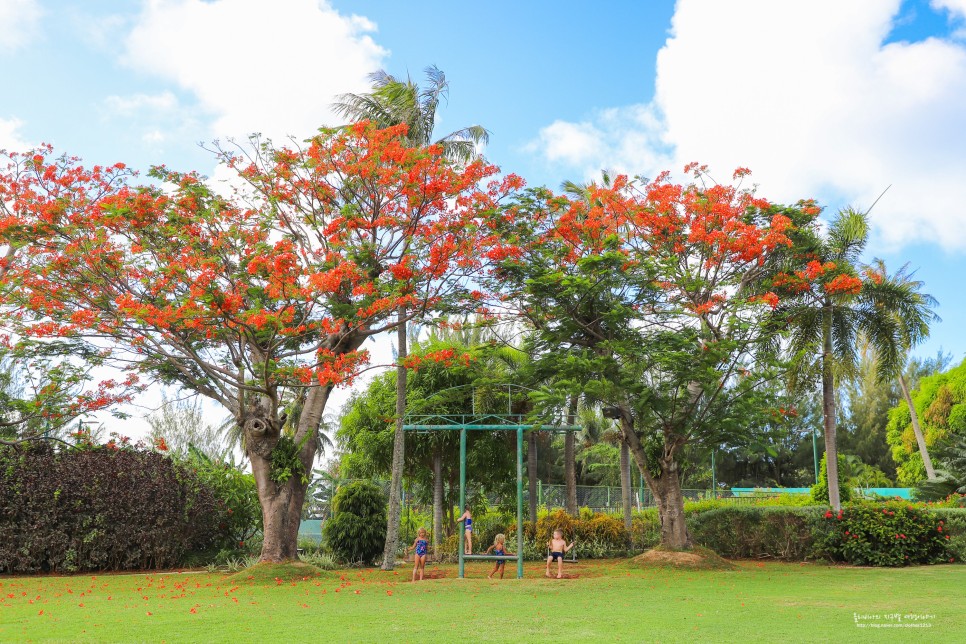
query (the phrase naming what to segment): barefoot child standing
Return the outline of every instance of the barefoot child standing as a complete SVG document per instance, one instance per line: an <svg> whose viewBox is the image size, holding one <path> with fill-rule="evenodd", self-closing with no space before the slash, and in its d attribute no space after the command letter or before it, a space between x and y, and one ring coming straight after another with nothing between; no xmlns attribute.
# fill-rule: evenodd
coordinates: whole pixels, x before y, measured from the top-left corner
<svg viewBox="0 0 966 644"><path fill-rule="evenodd" d="M506 555L513 555L514 553L507 551L505 545L505 535L501 533L495 536L494 543L485 552L485 554L491 554L503 556ZM495 563L495 567L488 577L491 579L496 572L499 571L500 579L503 579L506 561L504 560L497 560Z"/></svg>
<svg viewBox="0 0 966 644"><path fill-rule="evenodd" d="M472 513L468 507L461 516L457 520L457 522L464 521L464 529L465 541L464 554L472 554L472 542L473 522Z"/></svg>
<svg viewBox="0 0 966 644"><path fill-rule="evenodd" d="M417 537L411 547L407 548L407 555L410 550L415 550L413 574L412 580L416 581L417 571L419 576L419 580L423 580L425 564L426 562L428 547L427 530L422 527L417 530Z"/></svg>
<svg viewBox="0 0 966 644"><path fill-rule="evenodd" d="M558 566L557 576L558 580L562 578L564 554L574 546L574 542L568 545L563 538L561 530L554 530L552 539L548 541L548 546L550 553L547 558L546 576L551 578L550 569L551 562L557 562Z"/></svg>

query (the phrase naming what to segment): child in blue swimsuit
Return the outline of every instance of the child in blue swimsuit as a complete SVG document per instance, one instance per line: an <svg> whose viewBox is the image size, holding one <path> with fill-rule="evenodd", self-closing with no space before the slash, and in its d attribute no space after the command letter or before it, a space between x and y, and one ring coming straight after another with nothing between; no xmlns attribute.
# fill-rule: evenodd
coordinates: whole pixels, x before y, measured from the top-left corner
<svg viewBox="0 0 966 644"><path fill-rule="evenodd" d="M413 574L413 581L416 581L417 571L419 576L419 580L423 580L425 566L428 548L427 529L420 527L417 532L417 537L412 546L407 549L407 555L410 550L415 550Z"/></svg>
<svg viewBox="0 0 966 644"><path fill-rule="evenodd" d="M501 533L495 536L494 543L486 550L486 554L503 555L513 555L514 553L506 551L505 540L505 535ZM506 560L496 560L494 569L487 577L491 579L496 572L499 571L501 580L504 576Z"/></svg>
<svg viewBox="0 0 966 644"><path fill-rule="evenodd" d="M457 522L464 521L464 529L465 541L464 554L472 554L472 530L473 520L471 511L467 508L461 516L457 520Z"/></svg>

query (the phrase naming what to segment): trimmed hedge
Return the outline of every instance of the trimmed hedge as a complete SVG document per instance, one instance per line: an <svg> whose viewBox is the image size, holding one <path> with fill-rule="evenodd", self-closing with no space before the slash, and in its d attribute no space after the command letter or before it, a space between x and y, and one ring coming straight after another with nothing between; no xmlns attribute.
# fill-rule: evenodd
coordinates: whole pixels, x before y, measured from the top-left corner
<svg viewBox="0 0 966 644"><path fill-rule="evenodd" d="M878 503L862 502L846 505L840 516L824 508L732 506L694 514L688 517L688 525L695 543L707 547L727 558L770 558L788 561L823 559L856 565L895 566L962 561L966 553L966 509L926 509L901 502Z"/></svg>
<svg viewBox="0 0 966 644"><path fill-rule="evenodd" d="M814 531L816 551L824 554L833 560L868 566L895 566L942 563L956 559L950 554L947 542L952 540L944 526L945 521L932 512L900 501L880 504L851 504L838 513L826 511Z"/></svg>
<svg viewBox="0 0 966 644"><path fill-rule="evenodd" d="M772 558L789 561L800 561L813 556L814 528L822 513L822 508L796 507L780 507L733 506L718 508L691 515L688 519L688 526L694 543L710 548L725 558Z"/></svg>
<svg viewBox="0 0 966 644"><path fill-rule="evenodd" d="M211 491L190 472L158 453L102 447L56 452L47 443L0 449L0 572L15 573L150 569L176 567L191 553L217 548L223 507Z"/></svg>
<svg viewBox="0 0 966 644"><path fill-rule="evenodd" d="M901 502L858 502L846 505L841 520L822 506L738 505L710 501L705 505L689 508L686 514L688 526L695 544L710 548L723 557L741 559L770 559L786 561L826 560L843 562L855 565L897 566L966 560L966 509L954 508L932 509ZM619 516L581 511L580 517L573 517L561 511L541 515L536 525L524 522L524 556L532 561L545 558L547 540L554 529L561 529L567 540L577 539L577 559L627 556L658 545L660 537L660 522L655 508L634 513L631 531L626 530ZM478 552L490 544L492 532L505 532L511 550L515 550L515 524L507 516L488 515L474 524L485 528L475 535L474 550ZM442 544L437 555L443 560L454 560L459 541L455 534Z"/></svg>

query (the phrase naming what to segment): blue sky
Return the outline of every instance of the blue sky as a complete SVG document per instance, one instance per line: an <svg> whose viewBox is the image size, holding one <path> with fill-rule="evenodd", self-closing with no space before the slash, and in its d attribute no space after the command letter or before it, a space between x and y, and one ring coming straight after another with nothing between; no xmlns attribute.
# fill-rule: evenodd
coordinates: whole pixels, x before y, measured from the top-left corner
<svg viewBox="0 0 966 644"><path fill-rule="evenodd" d="M966 263L966 0L736 0L725 3L712 0L485 2L362 0L147 0L0 0L0 148L18 149L45 141L90 163L121 161L144 170L155 163L213 173L211 158L197 143L259 131L277 139L289 133L304 139L319 125L336 122L328 108L337 93L366 90L366 74L379 68L419 79L426 65L439 65L451 82L451 98L440 117L440 132L479 122L493 133L486 155L505 170L524 176L529 183L556 187L564 179L584 180L606 168L649 176L697 159L725 178L739 165L751 167L761 195L780 202L815 196L831 213L846 204L865 209L891 185L871 214L874 231L868 257L881 256L893 270L908 261L938 300L943 321L917 353L932 354L941 346L960 359L966 354L966 310L960 286Z"/></svg>

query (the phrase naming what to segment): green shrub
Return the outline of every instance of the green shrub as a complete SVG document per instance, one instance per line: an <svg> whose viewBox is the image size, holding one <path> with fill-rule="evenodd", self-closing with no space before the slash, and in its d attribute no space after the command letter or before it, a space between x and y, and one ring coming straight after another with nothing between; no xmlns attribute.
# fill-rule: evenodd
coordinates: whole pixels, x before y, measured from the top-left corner
<svg viewBox="0 0 966 644"><path fill-rule="evenodd" d="M818 482L811 489L811 496L814 501L828 504L830 500L828 489L827 458L827 453L822 457ZM840 503L845 503L852 500L852 490L843 476L846 466L846 461L843 454L837 454Z"/></svg>
<svg viewBox="0 0 966 644"><path fill-rule="evenodd" d="M316 567L322 570L335 570L338 566L332 556L315 550L307 553L302 554L299 558L302 562Z"/></svg>
<svg viewBox="0 0 966 644"><path fill-rule="evenodd" d="M254 475L247 474L228 464L214 460L190 446L188 453L177 461L180 465L191 472L199 483L212 491L218 501L219 547L223 550L235 551L235 556L243 556L243 552L247 550L246 545L262 528L262 515Z"/></svg>
<svg viewBox="0 0 966 644"><path fill-rule="evenodd" d="M950 558L958 562L966 562L966 508L942 508L930 511L932 515L943 522L944 532L948 538L947 542Z"/></svg>
<svg viewBox="0 0 966 644"><path fill-rule="evenodd" d="M966 494L952 493L945 497L936 501L927 501L925 505L935 508L966 508Z"/></svg>
<svg viewBox="0 0 966 644"><path fill-rule="evenodd" d="M722 556L730 558L773 558L792 561L804 560L811 555L814 538L812 532L813 526L821 513L820 508L767 507L732 505L694 514L688 518L689 531L695 543L710 548Z"/></svg>
<svg viewBox="0 0 966 644"><path fill-rule="evenodd" d="M441 540L434 554L434 560L439 563L450 563L455 562L458 558L458 549L462 544L462 534L453 534Z"/></svg>
<svg viewBox="0 0 966 644"><path fill-rule="evenodd" d="M625 527L621 518L611 514L581 512L578 519L561 510L552 512L538 514L538 520L536 525L529 522L524 522L524 554L526 559L538 560L546 557L547 544L555 530L561 530L564 539L576 542L576 553L578 558L596 558L626 556L631 548L631 534ZM516 543L516 526L514 522L507 524L505 531L508 543ZM639 532L644 533L643 521Z"/></svg>
<svg viewBox="0 0 966 644"><path fill-rule="evenodd" d="M827 511L816 530L815 551L834 560L857 565L880 566L899 566L948 562L952 557L948 543L952 539L945 526L945 519L932 512L905 502L853 503L838 513Z"/></svg>
<svg viewBox="0 0 966 644"><path fill-rule="evenodd" d="M355 481L339 488L332 500L332 517L324 524L323 537L328 547L337 559L346 563L360 563L370 566L382 552L385 544L385 529L387 522L387 501L379 487L367 481Z"/></svg>
<svg viewBox="0 0 966 644"><path fill-rule="evenodd" d="M501 533L506 534L510 527L515 524L515 516L510 514L501 512L497 510L492 510L480 515L474 516L474 521L473 528L474 532L473 539L473 546L474 552L479 552L484 550L492 544L496 535Z"/></svg>
<svg viewBox="0 0 966 644"><path fill-rule="evenodd" d="M656 545L660 542L660 522L657 510L654 508L634 513L630 535L630 548L632 553L639 553Z"/></svg>

